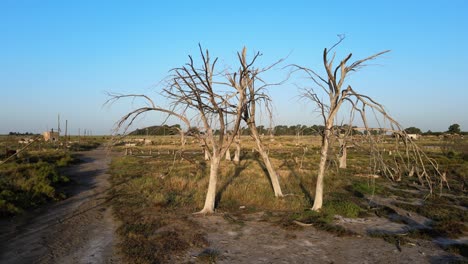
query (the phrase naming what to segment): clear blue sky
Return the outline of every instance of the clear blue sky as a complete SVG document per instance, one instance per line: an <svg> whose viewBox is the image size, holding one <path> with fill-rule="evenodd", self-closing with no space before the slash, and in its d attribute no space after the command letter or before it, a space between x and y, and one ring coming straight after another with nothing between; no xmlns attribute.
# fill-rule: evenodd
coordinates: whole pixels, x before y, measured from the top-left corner
<svg viewBox="0 0 468 264"><path fill-rule="evenodd" d="M355 58L361 58L386 49L393 50L370 66L355 74L350 81L354 88L374 97L405 127L416 126L423 130L444 131L453 123L459 123L463 131L468 131L468 63L468 0L435 1L267 1L267 5L259 1L36 1L1 0L0 8L0 135L11 131L26 132L40 132L56 127L58 112L63 122L68 119L70 132L76 134L79 128L92 130L94 134L109 134L115 121L132 107L130 103L120 103L110 108L102 106L106 99L105 91L154 94L152 87L164 77L171 68L180 66L186 62L188 54L196 54L198 42L221 59L221 65L232 65L237 51L245 45L252 51L261 51L264 55L260 62L265 65L289 54L287 61L320 70L321 52L337 40L336 34L346 34L346 39L339 49L340 54L353 52ZM275 124L320 124L313 111L313 105L298 101L298 90L294 85L288 84L271 91L275 107ZM137 127L158 124L162 121L158 115L150 115L138 122Z"/></svg>

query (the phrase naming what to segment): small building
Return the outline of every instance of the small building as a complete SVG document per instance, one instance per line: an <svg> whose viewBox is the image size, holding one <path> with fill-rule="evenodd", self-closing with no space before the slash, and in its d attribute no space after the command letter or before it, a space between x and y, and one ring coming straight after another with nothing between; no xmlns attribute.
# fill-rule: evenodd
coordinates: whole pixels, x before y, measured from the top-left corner
<svg viewBox="0 0 468 264"><path fill-rule="evenodd" d="M54 142L59 140L59 134L58 132L54 132L52 129L51 131L47 131L43 133L43 137L45 142L50 141Z"/></svg>
<svg viewBox="0 0 468 264"><path fill-rule="evenodd" d="M420 135L418 134L407 134L407 137L410 139L414 140L418 140L420 137Z"/></svg>

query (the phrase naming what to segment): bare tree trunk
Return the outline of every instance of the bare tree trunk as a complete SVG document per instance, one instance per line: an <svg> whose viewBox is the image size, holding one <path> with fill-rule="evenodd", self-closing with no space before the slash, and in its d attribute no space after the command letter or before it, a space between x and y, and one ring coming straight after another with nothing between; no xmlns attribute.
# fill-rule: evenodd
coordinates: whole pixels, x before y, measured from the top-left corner
<svg viewBox="0 0 468 264"><path fill-rule="evenodd" d="M182 148L184 148L186 143L185 133L184 132L182 129L178 129L177 127L179 133L180 133L181 140L181 144Z"/></svg>
<svg viewBox="0 0 468 264"><path fill-rule="evenodd" d="M214 213L215 204L216 192L217 178L219 170L219 166L221 157L220 158L217 154L212 156L211 160L210 173L208 189L205 201L204 208L199 212L203 214L210 213Z"/></svg>
<svg viewBox="0 0 468 264"><path fill-rule="evenodd" d="M259 137L258 132L255 126L251 125L253 126L250 126L252 136L254 137L257 147L258 150L260 154L267 169L271 182L274 192L276 197L283 197L282 191L279 182L278 177L271 163L268 155Z"/></svg>
<svg viewBox="0 0 468 264"><path fill-rule="evenodd" d="M226 160L231 161L231 157L230 150L228 147L226 151L225 158Z"/></svg>
<svg viewBox="0 0 468 264"><path fill-rule="evenodd" d="M330 131L331 130L326 128L324 132L324 135L322 140L321 153L318 175L316 183L316 189L313 207L312 206L312 210L317 211L318 211L322 208L323 202L323 185L326 163L327 159L329 142Z"/></svg>
<svg viewBox="0 0 468 264"><path fill-rule="evenodd" d="M233 161L235 162L239 162L240 160L241 147L240 142L240 133L238 133L235 140L236 148L235 155Z"/></svg>
<svg viewBox="0 0 468 264"><path fill-rule="evenodd" d="M205 148L204 149L204 157L205 161L211 160L210 159L210 158L208 150Z"/></svg>
<svg viewBox="0 0 468 264"><path fill-rule="evenodd" d="M339 139L340 147L339 165L339 168L343 169L347 168L347 150L346 143L345 139Z"/></svg>
<svg viewBox="0 0 468 264"><path fill-rule="evenodd" d="M339 168L344 169L348 168L347 167L347 153L346 146L343 146L342 154L339 160Z"/></svg>

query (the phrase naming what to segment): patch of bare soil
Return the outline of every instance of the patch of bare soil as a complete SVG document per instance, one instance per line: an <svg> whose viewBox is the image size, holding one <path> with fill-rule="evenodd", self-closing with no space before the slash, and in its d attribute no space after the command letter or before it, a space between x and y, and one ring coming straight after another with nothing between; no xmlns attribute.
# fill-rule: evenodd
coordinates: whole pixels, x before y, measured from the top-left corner
<svg viewBox="0 0 468 264"><path fill-rule="evenodd" d="M389 221L384 218L372 217L365 219L337 219L335 222L353 230L357 234L353 236L340 237L312 227L282 228L275 224L263 220L262 212L237 219L227 218L222 215L217 215L205 217L194 217L193 219L207 235L209 247L200 249L192 249L181 262L190 263L328 263L449 263L453 261L460 261L460 257L449 254L432 242L425 240L416 240L408 244L397 244L389 243L380 238L372 238L366 234L374 229L401 231L402 225Z"/></svg>
<svg viewBox="0 0 468 264"><path fill-rule="evenodd" d="M2 221L0 229L0 263L119 263L120 261L115 249L116 239L114 235L117 224L113 220L111 208L107 200L107 191L110 186L108 181L109 175L106 173L110 159L107 152L103 147L83 153L81 158L84 162L66 169L63 173L71 178L75 182L69 191L70 197L64 200L49 206L43 207L25 215Z"/></svg>

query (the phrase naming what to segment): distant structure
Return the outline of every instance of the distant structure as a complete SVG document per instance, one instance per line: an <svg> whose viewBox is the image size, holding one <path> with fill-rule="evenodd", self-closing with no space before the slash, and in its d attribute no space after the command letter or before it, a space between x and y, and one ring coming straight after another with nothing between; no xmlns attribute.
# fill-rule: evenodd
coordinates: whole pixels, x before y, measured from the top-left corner
<svg viewBox="0 0 468 264"><path fill-rule="evenodd" d="M44 142L45 141L50 141L54 142L59 140L59 134L58 132L54 132L53 129L51 131L47 131L43 133Z"/></svg>
<svg viewBox="0 0 468 264"><path fill-rule="evenodd" d="M407 134L407 138L414 140L418 140L420 137L420 135L418 134Z"/></svg>

